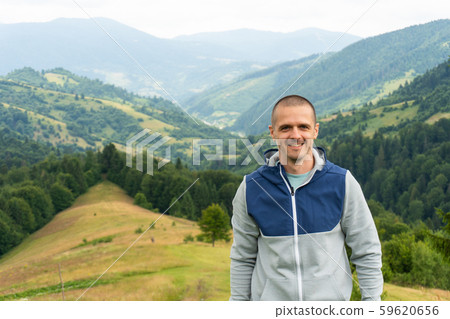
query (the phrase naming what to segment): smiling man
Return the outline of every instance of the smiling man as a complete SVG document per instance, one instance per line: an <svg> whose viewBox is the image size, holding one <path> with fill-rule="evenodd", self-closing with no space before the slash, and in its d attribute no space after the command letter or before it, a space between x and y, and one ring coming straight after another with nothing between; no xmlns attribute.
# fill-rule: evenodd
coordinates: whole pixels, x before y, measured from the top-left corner
<svg viewBox="0 0 450 319"><path fill-rule="evenodd" d="M349 300L352 292L352 276L345 248L345 242L352 250L351 261L355 264L363 300L379 300L384 285L381 270L381 247L372 217L359 185L350 172L328 161L324 149L312 147L319 132L319 125L316 121L315 109L309 101L301 96L291 95L281 99L274 105L269 131L279 149L265 152L266 164L244 178L233 200L233 215L232 220L234 240L231 250L231 300Z"/></svg>

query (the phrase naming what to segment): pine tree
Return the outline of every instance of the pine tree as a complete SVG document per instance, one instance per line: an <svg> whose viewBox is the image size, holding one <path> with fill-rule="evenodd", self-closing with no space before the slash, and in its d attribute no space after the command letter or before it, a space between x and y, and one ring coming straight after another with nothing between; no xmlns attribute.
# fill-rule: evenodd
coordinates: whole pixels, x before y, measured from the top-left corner
<svg viewBox="0 0 450 319"><path fill-rule="evenodd" d="M196 213L196 208L193 200L192 199L191 195L187 192L180 201L181 203L181 213L183 217L192 220L197 220L199 216Z"/></svg>

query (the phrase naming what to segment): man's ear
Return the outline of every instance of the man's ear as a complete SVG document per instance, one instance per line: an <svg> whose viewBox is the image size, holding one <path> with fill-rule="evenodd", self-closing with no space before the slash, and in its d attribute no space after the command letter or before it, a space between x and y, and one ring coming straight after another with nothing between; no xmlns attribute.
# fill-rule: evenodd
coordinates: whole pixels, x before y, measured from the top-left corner
<svg viewBox="0 0 450 319"><path fill-rule="evenodd" d="M273 129L272 125L270 125L268 126L270 133L271 137L274 138L273 133L274 133L274 129Z"/></svg>
<svg viewBox="0 0 450 319"><path fill-rule="evenodd" d="M314 138L315 140L318 136L319 132L319 123L316 123L314 131Z"/></svg>

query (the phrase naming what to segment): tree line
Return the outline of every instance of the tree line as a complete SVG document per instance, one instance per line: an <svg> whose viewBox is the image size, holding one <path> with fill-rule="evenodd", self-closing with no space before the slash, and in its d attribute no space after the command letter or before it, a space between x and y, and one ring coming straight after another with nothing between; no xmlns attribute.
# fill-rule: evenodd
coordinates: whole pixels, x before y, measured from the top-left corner
<svg viewBox="0 0 450 319"><path fill-rule="evenodd" d="M86 192L87 188L97 183L100 179L99 153L88 152L69 155L67 154L59 158L53 152L44 160L32 165L26 165L18 167L14 166L6 170L2 169L0 173L0 256L10 249L18 244L29 234L41 228L49 222L55 214L71 206L75 198Z"/></svg>
<svg viewBox="0 0 450 319"><path fill-rule="evenodd" d="M118 151L113 144L108 144L102 152L102 172L107 173L107 178L121 187L131 196L135 198L138 204L149 209L156 209L162 212L172 205L167 214L196 221L201 217L203 210L213 203L219 204L230 218L232 214L232 199L243 177L226 170L214 170L192 171L178 158L175 163L170 162L158 170L154 170L152 176L136 169L134 163L132 168L126 166L125 153ZM185 195L178 202L177 199L198 177L199 179ZM158 167L158 160L154 159L153 167ZM147 166L145 157L143 167Z"/></svg>

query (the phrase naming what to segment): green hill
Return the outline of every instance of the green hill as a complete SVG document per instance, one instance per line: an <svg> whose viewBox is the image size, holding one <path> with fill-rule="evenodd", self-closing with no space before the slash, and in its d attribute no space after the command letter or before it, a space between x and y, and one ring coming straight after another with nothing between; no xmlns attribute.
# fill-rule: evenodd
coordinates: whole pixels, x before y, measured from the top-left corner
<svg viewBox="0 0 450 319"><path fill-rule="evenodd" d="M414 122L423 122L432 124L443 118L450 118L450 60L447 60L436 67L417 77L412 81L404 85L376 103L369 103L364 105L360 108L345 112L338 112L327 117L320 119L320 140L330 142L339 137L353 133L359 130L366 136L371 136L377 131L384 133L397 134L400 129Z"/></svg>
<svg viewBox="0 0 450 319"><path fill-rule="evenodd" d="M146 128L172 138L171 143L175 145L172 156L185 158L192 138L223 138L231 135L193 119L176 105L160 98L143 98L120 88L73 74L61 68L39 72L28 67L13 72L0 79L0 114L4 115L0 118L0 127L5 126L27 138L53 145L75 145L81 148L98 148L110 142L123 147L129 138Z"/></svg>
<svg viewBox="0 0 450 319"><path fill-rule="evenodd" d="M2 127L0 131L1 140L0 138L0 174L6 173L9 168L31 165L43 160L52 152L59 155L65 153L72 153L78 150L75 146L61 145L59 147L55 147L37 142L16 132L7 127ZM0 107L0 118L5 115ZM18 111L20 114L24 114L22 112Z"/></svg>

